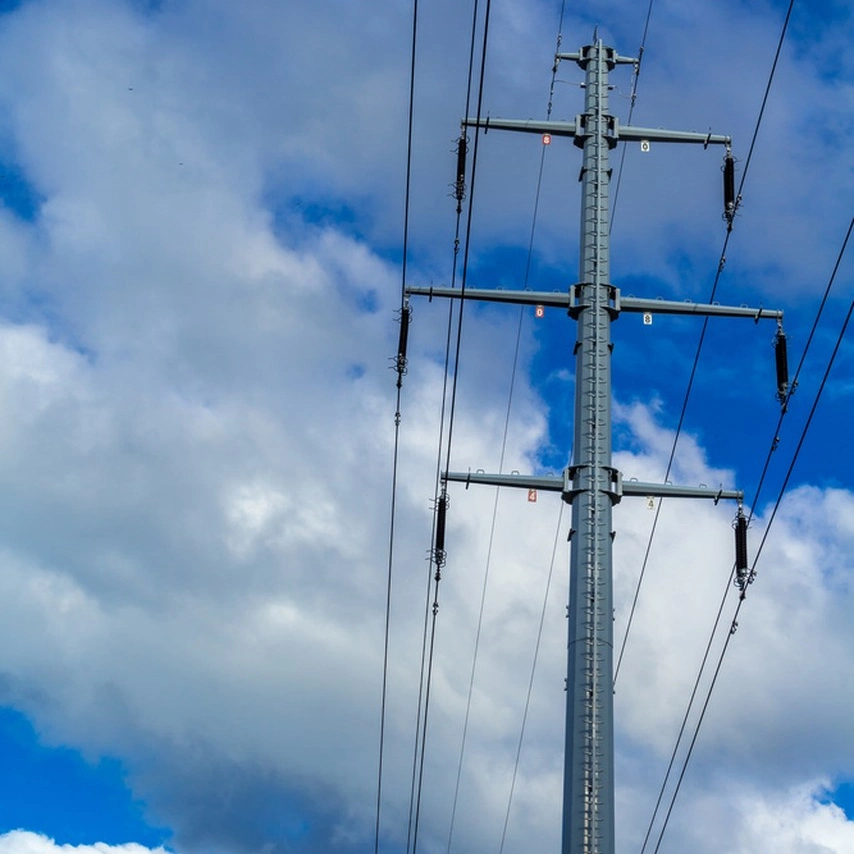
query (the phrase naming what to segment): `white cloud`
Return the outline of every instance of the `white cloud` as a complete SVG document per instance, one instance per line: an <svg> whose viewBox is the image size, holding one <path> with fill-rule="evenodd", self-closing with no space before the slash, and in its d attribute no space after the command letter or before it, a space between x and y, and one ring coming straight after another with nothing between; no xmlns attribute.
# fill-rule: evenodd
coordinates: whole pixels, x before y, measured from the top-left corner
<svg viewBox="0 0 854 854"><path fill-rule="evenodd" d="M386 259L399 251L408 25L401 3L367 9L359 3L169 3L152 16L98 0L28 3L0 20L2 139L45 201L33 225L0 216L0 258L6 259L0 335L0 668L4 700L32 714L47 738L125 759L134 791L174 827L181 850L260 849L274 810L320 817L321 841L364 842L372 827L393 417L393 374L386 369L396 345L397 268ZM850 769L850 614L851 492L807 486L788 496L752 588L693 761L727 780L749 778L749 794L720 786L709 814L738 809L757 823L732 826L728 844L749 847L763 820L800 814L847 832L832 808L778 791ZM639 826L655 776L669 751L732 560L731 507L666 502L618 690L623 836ZM499 499L456 841L472 853L492 846L503 820L524 696L557 525L559 499L506 490ZM384 828L392 839L404 832L437 429L446 308L416 303L403 401ZM716 8L705 13L701 40L683 3L660 14L642 78L640 122L729 125L746 141L769 59L751 45L771 45L776 17L765 10L740 12L738 29ZM494 502L492 490L453 486L435 665L423 830L428 845L445 840ZM838 123L841 82L825 86L815 52L785 54L781 81L797 91L773 110L751 204L776 220L745 217L744 271L791 265L781 290L817 289L796 276L828 253L816 210L835 218L846 202L820 195L789 134L804 98ZM461 110L468 25L444 3L425 12L419 83L411 280L445 282L450 253L449 152ZM622 266L675 281L705 267L720 239L717 161L696 152L661 172L629 170L620 206ZM563 521L509 837L554 848L559 827L568 513ZM515 315L472 311L467 316L451 468L496 468L501 445ZM554 11L548 4L510 4L500 10L487 90L491 114L540 114L548 78ZM483 142L476 238L526 243L536 159L525 144L492 134ZM533 471L549 438L542 401L529 374L538 337L526 326L504 470ZM616 461L627 477L661 479L672 439L660 407L637 401L614 410L628 441ZM617 630L623 628L652 514L628 498L615 509ZM543 253L566 271L566 197L573 191L577 161L562 154L542 202ZM737 461L710 459L700 439L685 434L672 480L733 487ZM567 51L588 39L594 10L584 9L565 26ZM701 160L714 179L697 205L680 202L699 185L684 183ZM14 850L48 851L50 841L20 832L2 838ZM678 827L680 844L700 852L708 826ZM355 212L356 223L317 220L312 207ZM686 794L685 815L705 815L701 784ZM579 92L565 86L558 110L575 115ZM618 47L630 53L639 31L626 22ZM825 170L845 155L831 146L816 156ZM701 248L680 266L673 257L697 242ZM761 172L797 176L793 189ZM752 544L769 513L759 507Z"/></svg>
<svg viewBox="0 0 854 854"><path fill-rule="evenodd" d="M739 836L737 852L764 854L783 850L795 854L841 854L854 850L854 822L848 819L840 808L824 799L824 785L807 786L776 798L762 797L752 800L750 813L745 816L743 828Z"/></svg>
<svg viewBox="0 0 854 854"><path fill-rule="evenodd" d="M97 843L93 845L78 845L58 844L52 839L45 836L24 831L18 830L0 835L0 851L4 854L55 854L59 852L81 854L144 854L144 852L166 852L163 848L150 849L134 843L130 843L122 845L109 845L102 843Z"/></svg>

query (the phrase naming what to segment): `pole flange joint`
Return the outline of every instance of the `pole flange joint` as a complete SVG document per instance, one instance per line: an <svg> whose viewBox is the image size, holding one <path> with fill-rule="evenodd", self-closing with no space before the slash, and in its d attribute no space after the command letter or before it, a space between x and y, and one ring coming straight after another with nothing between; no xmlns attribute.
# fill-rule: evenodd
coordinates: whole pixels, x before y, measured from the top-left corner
<svg viewBox="0 0 854 854"><path fill-rule="evenodd" d="M578 283L569 286L567 314L577 321L582 310L591 307L591 303L583 297L585 286L592 286L592 283ZM616 320L621 312L621 293L619 288L613 285L606 285L608 302L606 309L611 319Z"/></svg>

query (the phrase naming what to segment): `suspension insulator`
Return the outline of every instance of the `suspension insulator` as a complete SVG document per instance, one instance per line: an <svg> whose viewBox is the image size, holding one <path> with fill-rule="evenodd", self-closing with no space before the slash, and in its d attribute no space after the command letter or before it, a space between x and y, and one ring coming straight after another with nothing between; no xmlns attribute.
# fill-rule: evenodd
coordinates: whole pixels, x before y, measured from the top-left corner
<svg viewBox="0 0 854 854"><path fill-rule="evenodd" d="M781 328L778 328L774 343L777 380L777 397L781 404L785 402L789 387L788 359L787 358L787 337Z"/></svg>
<svg viewBox="0 0 854 854"><path fill-rule="evenodd" d="M438 499L437 509L436 528L433 555L434 562L438 568L444 565L446 560L445 543L446 517L449 502L447 492L443 491Z"/></svg>
<svg viewBox="0 0 854 854"><path fill-rule="evenodd" d="M458 140L457 153L457 165L455 183L454 196L460 206L465 197L465 174L466 164L467 142L466 137L463 133Z"/></svg>
<svg viewBox="0 0 854 854"><path fill-rule="evenodd" d="M398 349L396 360L396 369L398 376L397 385L400 389L402 382L402 377L405 375L407 367L407 351L408 333L411 314L411 308L407 300L403 305L400 315L400 331Z"/></svg>
<svg viewBox="0 0 854 854"><path fill-rule="evenodd" d="M736 200L735 191L735 176L734 159L728 150L724 160L723 176L724 174L724 216L730 229L731 229L735 213Z"/></svg>
<svg viewBox="0 0 854 854"><path fill-rule="evenodd" d="M747 548L747 520L740 508L735 523L736 579L737 586L744 592L750 574L749 570Z"/></svg>

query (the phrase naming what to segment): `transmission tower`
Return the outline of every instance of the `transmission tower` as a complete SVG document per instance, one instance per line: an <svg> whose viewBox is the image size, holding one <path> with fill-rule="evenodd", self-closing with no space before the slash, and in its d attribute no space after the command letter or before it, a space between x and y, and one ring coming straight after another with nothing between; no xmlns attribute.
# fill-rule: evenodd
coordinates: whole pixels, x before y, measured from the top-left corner
<svg viewBox="0 0 854 854"><path fill-rule="evenodd" d="M624 496L735 499L738 503L736 530L736 581L743 591L749 579L742 491L626 481L612 465L611 382L611 323L624 312L773 319L777 320L778 391L785 391L785 344L781 311L623 297L610 280L609 235L609 153L620 141L637 141L644 150L653 142L725 146L724 189L726 219L730 228L736 207L730 136L624 126L608 110L609 74L617 65L638 65L636 59L621 56L594 36L593 42L574 53L558 53L555 61L572 60L584 70L585 105L574 122L536 121L464 118L460 148L463 154L458 163L457 194L462 192L466 128L515 131L551 137L569 137L584 151L581 170L581 237L579 279L566 293L421 287L406 287L407 294L564 308L577 323L573 459L560 478L445 471L442 481L484 484L559 492L572 509L568 621L568 648L562 854L615 854L614 793L612 509ZM443 530L446 501L439 504L439 527Z"/></svg>

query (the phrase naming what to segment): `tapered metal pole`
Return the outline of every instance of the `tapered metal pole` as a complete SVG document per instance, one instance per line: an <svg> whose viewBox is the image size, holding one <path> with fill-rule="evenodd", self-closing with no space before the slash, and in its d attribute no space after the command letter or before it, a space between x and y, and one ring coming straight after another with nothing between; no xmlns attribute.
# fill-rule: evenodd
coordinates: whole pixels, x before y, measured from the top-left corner
<svg viewBox="0 0 854 854"><path fill-rule="evenodd" d="M577 60L585 71L585 111L576 130L576 142L583 145L580 273L581 296L577 327L572 517L568 622L568 660L562 854L613 854L615 845L614 815L612 521L614 473L611 464L611 341L610 334L612 293L609 270L609 157L608 72L614 64L613 52L599 41L581 50Z"/></svg>

